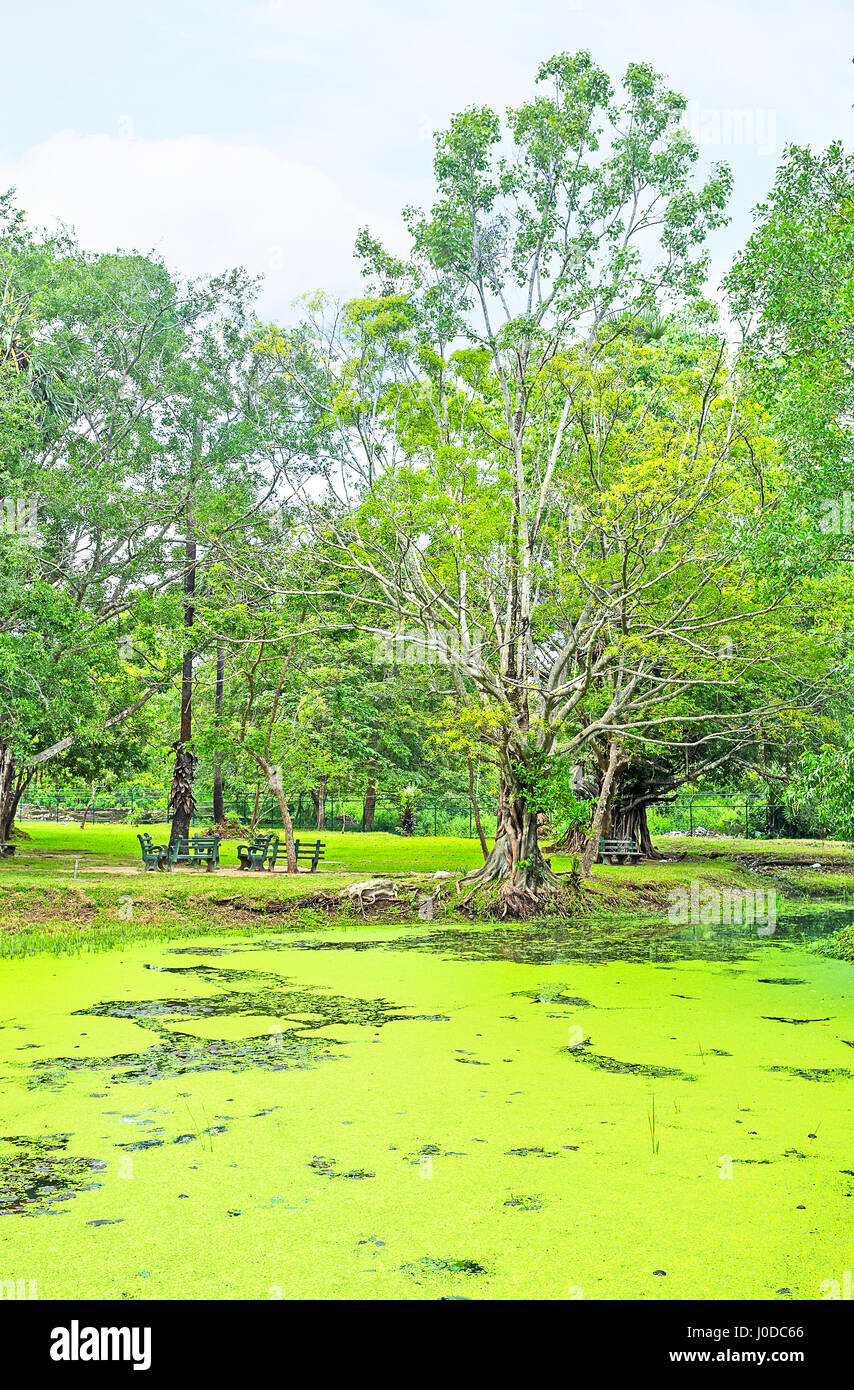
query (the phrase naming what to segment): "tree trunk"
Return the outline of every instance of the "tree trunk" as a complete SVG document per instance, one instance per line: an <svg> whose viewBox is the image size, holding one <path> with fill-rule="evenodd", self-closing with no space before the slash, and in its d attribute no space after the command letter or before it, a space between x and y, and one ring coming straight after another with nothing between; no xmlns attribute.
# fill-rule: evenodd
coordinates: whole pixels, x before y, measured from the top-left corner
<svg viewBox="0 0 854 1390"><path fill-rule="evenodd" d="M256 781L256 789L253 806L252 814L250 820L250 830L253 834L256 832L259 818L259 810L262 782L260 778Z"/></svg>
<svg viewBox="0 0 854 1390"><path fill-rule="evenodd" d="M175 755L175 761L170 794L169 809L172 815L172 826L170 836L170 847L180 839L189 837L192 817L197 805L192 791L197 760L193 751L179 741L172 745Z"/></svg>
<svg viewBox="0 0 854 1390"><path fill-rule="evenodd" d="M377 794L376 789L376 781L378 738L378 732L375 731L371 738L372 757L369 766L368 782L364 802L363 818L364 830L369 832L374 830Z"/></svg>
<svg viewBox="0 0 854 1390"><path fill-rule="evenodd" d="M658 854L652 842L647 822L647 809L661 794L656 795L654 779L644 776L644 768L625 761L617 770L607 814L607 834L613 838L635 840L644 858L657 858ZM573 827L549 847L551 853L583 854L590 834L581 827ZM590 800L593 810L602 784L580 776L576 781L576 794Z"/></svg>
<svg viewBox="0 0 854 1390"><path fill-rule="evenodd" d="M182 667L180 732L178 741L173 746L176 754L170 802L172 820L169 845L189 836L192 817L196 805L193 793L193 779L197 760L191 748L194 651L192 645L195 599L196 563L196 543L193 510L193 466L199 455L201 444L201 429L198 424L195 428L186 514L184 583L184 613L185 647Z"/></svg>
<svg viewBox="0 0 854 1390"><path fill-rule="evenodd" d="M467 753L469 791L469 797L473 810L475 823L483 855L484 861L489 859L489 851L482 825L479 806L475 790L474 771L471 755Z"/></svg>
<svg viewBox="0 0 854 1390"><path fill-rule="evenodd" d="M213 820L215 825L221 825L225 819L221 757L218 749L214 757L213 773ZM218 732L221 724L223 701L225 661L225 644L219 643L217 650L216 684L215 695L215 719Z"/></svg>
<svg viewBox="0 0 854 1390"><path fill-rule="evenodd" d="M327 782L327 778L323 777L319 779L317 788L311 792L311 797L315 808L316 816L316 827L319 832L325 830L325 801Z"/></svg>
<svg viewBox="0 0 854 1390"><path fill-rule="evenodd" d="M0 833L0 844L12 843L14 836L14 826L17 810L22 796L29 784L32 774L19 774L16 786L13 790L12 795L2 817L2 829Z"/></svg>
<svg viewBox="0 0 854 1390"><path fill-rule="evenodd" d="M582 859L581 874L583 880L591 876L592 865L598 854L600 840L603 828L606 824L609 807L614 790L618 770L622 762L622 752L616 740L610 742L608 765L603 778L602 784L593 818L591 829Z"/></svg>
<svg viewBox="0 0 854 1390"><path fill-rule="evenodd" d="M282 819L286 842L287 862L287 873L292 874L297 873L297 865L293 826L286 798L280 777L275 767L270 764L266 757L257 754L259 763L267 778L269 785L276 797Z"/></svg>
<svg viewBox="0 0 854 1390"><path fill-rule="evenodd" d="M15 815L22 796L34 776L34 770L17 772L14 757L10 750L4 749L0 755L0 847L5 847L13 838Z"/></svg>
<svg viewBox="0 0 854 1390"><path fill-rule="evenodd" d="M613 799L610 815L610 832L614 839L633 839L638 845L641 855L646 858L657 858L658 854L653 845L647 822L647 802L632 800L627 806L623 806L618 792Z"/></svg>
<svg viewBox="0 0 854 1390"><path fill-rule="evenodd" d="M524 788L520 764L512 757L501 770L496 839L492 850L481 868L463 879L461 887L470 889L466 901L479 889L494 884L498 884L498 903L500 916L526 917L542 906L546 897L560 887L560 880L542 854L538 842L538 807L529 804Z"/></svg>

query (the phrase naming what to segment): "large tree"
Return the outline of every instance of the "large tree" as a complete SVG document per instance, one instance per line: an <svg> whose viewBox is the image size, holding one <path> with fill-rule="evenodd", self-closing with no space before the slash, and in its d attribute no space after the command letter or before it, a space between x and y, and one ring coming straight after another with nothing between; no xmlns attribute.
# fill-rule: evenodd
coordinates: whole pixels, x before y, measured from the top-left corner
<svg viewBox="0 0 854 1390"><path fill-rule="evenodd" d="M610 659L609 630L621 607L563 581L568 550L566 474L583 445L578 424L578 395L588 396L601 354L627 323L695 298L704 282L704 236L723 221L730 174L722 166L698 189L691 183L696 151L680 123L686 104L646 63L629 65L618 97L605 73L584 52L556 57L540 67L538 96L501 119L487 107L465 111L436 140L437 199L430 213L406 212L414 249L406 262L391 256L366 232L357 243L373 298L349 306L328 334L309 323L302 333L267 342L303 380L306 400L324 409L323 468L346 522L322 509L332 563L367 582L379 625L393 617L417 627L430 645L453 638L452 673L480 699L500 768L499 835L480 879L503 879L501 895L508 910L525 910L554 879L538 848L531 768L553 752L562 728ZM707 410L698 398L678 423L694 433L693 459L706 452ZM602 717L607 723L625 704L630 675ZM705 385L716 396L721 378L712 364Z"/></svg>

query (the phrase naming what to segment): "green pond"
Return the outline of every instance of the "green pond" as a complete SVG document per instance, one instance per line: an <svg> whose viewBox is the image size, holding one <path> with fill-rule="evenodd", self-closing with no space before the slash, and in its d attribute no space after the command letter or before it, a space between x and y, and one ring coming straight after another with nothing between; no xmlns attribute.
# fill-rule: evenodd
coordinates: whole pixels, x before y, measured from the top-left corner
<svg viewBox="0 0 854 1390"><path fill-rule="evenodd" d="M32 955L0 964L0 1279L35 1281L40 1299L298 1298L813 1299L854 1264L854 967L809 951L809 939L851 918L843 913L791 919L766 939L699 926L656 941L568 930L370 926L146 944L79 955Z"/></svg>

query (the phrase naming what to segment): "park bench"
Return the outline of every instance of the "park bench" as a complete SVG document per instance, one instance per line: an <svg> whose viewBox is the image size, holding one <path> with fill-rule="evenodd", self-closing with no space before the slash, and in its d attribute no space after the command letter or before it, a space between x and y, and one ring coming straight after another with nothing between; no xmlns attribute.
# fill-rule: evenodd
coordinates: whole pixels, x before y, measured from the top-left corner
<svg viewBox="0 0 854 1390"><path fill-rule="evenodd" d="M237 850L241 869L253 870L262 870L266 867L271 873L279 860L287 861L287 848L285 839L273 833L256 837L250 845L238 845ZM296 838L294 844L298 869L301 860L305 862L310 861L310 872L315 872L319 862L325 851L325 844L318 840L306 845Z"/></svg>
<svg viewBox="0 0 854 1390"><path fill-rule="evenodd" d="M310 872L315 872L319 862L324 856L325 850L325 843L318 841L304 845L299 840L295 840L295 849L298 869L300 859L311 862Z"/></svg>
<svg viewBox="0 0 854 1390"><path fill-rule="evenodd" d="M150 834L146 833L137 835L141 848L143 865L145 871L157 869L164 870L168 868L168 846L160 845L153 845Z"/></svg>
<svg viewBox="0 0 854 1390"><path fill-rule="evenodd" d="M278 849L278 836L271 832L265 835L257 835L250 844L237 844L237 854L241 870L263 870L267 859L270 853L272 844L276 842L273 852L273 863Z"/></svg>
<svg viewBox="0 0 854 1390"><path fill-rule="evenodd" d="M219 847L220 839L219 835L207 836L196 834L188 838L181 838L173 846L152 844L150 835L146 833L137 835L141 847L144 868L170 871L177 862L199 867L203 866L209 872L219 867Z"/></svg>
<svg viewBox="0 0 854 1390"><path fill-rule="evenodd" d="M168 848L169 869L178 862L198 867L204 866L208 873L219 867L219 851L220 837L217 833L208 837L195 833L192 837L179 839L174 846Z"/></svg>
<svg viewBox="0 0 854 1390"><path fill-rule="evenodd" d="M600 856L603 863L618 864L632 863L640 857L639 847L633 839L623 840L601 839L599 848Z"/></svg>

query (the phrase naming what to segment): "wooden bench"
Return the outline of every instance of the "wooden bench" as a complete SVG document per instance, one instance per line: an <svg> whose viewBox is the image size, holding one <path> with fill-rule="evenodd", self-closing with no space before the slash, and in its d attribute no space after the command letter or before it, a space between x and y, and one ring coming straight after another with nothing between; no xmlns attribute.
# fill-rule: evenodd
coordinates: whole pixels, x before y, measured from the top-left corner
<svg viewBox="0 0 854 1390"><path fill-rule="evenodd" d="M602 863L615 865L619 864L632 863L640 857L640 852L637 844L633 839L623 840L601 839L599 849Z"/></svg>
<svg viewBox="0 0 854 1390"><path fill-rule="evenodd" d="M141 848L144 871L157 869L162 871L168 869L168 846L160 845L154 845L149 834L137 834Z"/></svg>

